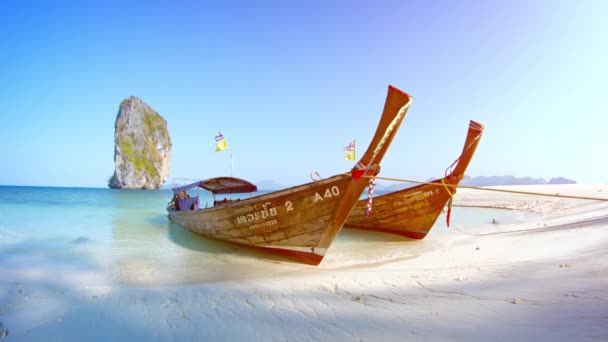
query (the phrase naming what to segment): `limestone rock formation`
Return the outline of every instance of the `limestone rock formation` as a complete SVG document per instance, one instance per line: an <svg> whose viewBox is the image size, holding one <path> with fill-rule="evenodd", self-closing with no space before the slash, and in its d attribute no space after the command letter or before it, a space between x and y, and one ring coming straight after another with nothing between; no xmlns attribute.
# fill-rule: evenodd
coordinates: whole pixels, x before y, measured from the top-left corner
<svg viewBox="0 0 608 342"><path fill-rule="evenodd" d="M142 189L159 189L167 179L169 170L172 146L167 126L166 120L148 105L137 97L131 96L121 102L115 123L114 149L115 171L108 184L109 188Z"/></svg>

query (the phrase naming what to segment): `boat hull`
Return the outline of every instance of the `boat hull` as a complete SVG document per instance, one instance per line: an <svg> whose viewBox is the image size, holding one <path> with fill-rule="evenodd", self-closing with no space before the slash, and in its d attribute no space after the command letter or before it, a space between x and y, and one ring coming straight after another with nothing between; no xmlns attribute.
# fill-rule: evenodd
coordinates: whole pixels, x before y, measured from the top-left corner
<svg viewBox="0 0 608 342"><path fill-rule="evenodd" d="M348 215L358 196L366 186L364 180L353 182L350 172L324 180L295 187L210 208L188 211L169 210L169 217L172 222L192 232L211 238L238 244L251 246L311 264L319 264L333 240L323 237L337 235L344 222L340 217Z"/></svg>
<svg viewBox="0 0 608 342"><path fill-rule="evenodd" d="M414 239L422 239L427 235L451 197L447 190L442 185L438 179L431 184L425 184L375 197L373 201L373 212L368 216L364 215L367 208L367 200L359 201L346 222L345 227L395 234ZM457 179L452 179L447 185L458 185Z"/></svg>

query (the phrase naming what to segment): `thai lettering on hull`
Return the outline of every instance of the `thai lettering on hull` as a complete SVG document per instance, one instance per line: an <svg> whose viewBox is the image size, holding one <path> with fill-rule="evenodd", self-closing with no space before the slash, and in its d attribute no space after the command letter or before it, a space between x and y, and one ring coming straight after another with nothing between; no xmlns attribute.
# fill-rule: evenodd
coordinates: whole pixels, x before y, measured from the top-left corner
<svg viewBox="0 0 608 342"><path fill-rule="evenodd" d="M271 217L277 216L277 210L275 207L271 207L272 203L268 202L263 205L263 209L246 215L241 215L237 217L236 222L238 224L242 224L258 222L262 220L265 220Z"/></svg>
<svg viewBox="0 0 608 342"><path fill-rule="evenodd" d="M278 221L275 217L279 215L277 208L271 202L267 202L261 206L264 208L261 210L254 210L246 214L244 212L236 218L236 224L243 225L249 225L249 229L254 229L272 226L278 224ZM334 185L320 192L315 192L313 203L341 195L340 187ZM296 210L293 201L288 200L283 203L284 213L288 213Z"/></svg>

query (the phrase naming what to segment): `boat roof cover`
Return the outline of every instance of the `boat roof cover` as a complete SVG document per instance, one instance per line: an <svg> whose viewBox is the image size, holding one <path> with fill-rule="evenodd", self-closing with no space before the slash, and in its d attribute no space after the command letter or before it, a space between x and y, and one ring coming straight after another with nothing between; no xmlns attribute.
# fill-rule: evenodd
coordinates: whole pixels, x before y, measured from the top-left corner
<svg viewBox="0 0 608 342"><path fill-rule="evenodd" d="M231 177L218 177L200 181L179 187L173 188L173 192L176 193L189 190L198 187L203 188L215 194L223 194L244 193L257 192L257 186L243 179Z"/></svg>

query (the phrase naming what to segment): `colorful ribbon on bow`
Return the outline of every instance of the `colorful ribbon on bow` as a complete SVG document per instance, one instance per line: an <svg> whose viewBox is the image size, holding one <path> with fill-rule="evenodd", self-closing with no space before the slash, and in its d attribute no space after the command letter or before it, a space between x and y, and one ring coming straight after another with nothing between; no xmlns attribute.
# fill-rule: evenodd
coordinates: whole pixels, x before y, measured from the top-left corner
<svg viewBox="0 0 608 342"><path fill-rule="evenodd" d="M367 216L369 216L371 212L372 208L373 196L373 188L375 184L375 179L376 178L372 177L369 182L368 195L367 208L365 214Z"/></svg>

